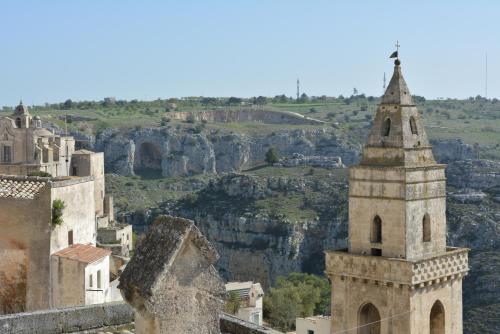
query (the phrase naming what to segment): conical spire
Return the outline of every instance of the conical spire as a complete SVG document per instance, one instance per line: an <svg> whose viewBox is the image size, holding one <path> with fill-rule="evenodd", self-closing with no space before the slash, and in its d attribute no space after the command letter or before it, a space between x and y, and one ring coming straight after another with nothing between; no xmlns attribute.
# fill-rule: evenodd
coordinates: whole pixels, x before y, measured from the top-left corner
<svg viewBox="0 0 500 334"><path fill-rule="evenodd" d="M396 59L394 68L394 72L386 91L377 110L369 137L366 145L363 151L362 164L367 165L417 166L425 165L435 163L431 148L419 113L412 99L410 92L401 72L400 59Z"/></svg>
<svg viewBox="0 0 500 334"><path fill-rule="evenodd" d="M382 99L381 104L411 105L414 105L411 95L408 88L401 71L400 60L396 58L393 75Z"/></svg>

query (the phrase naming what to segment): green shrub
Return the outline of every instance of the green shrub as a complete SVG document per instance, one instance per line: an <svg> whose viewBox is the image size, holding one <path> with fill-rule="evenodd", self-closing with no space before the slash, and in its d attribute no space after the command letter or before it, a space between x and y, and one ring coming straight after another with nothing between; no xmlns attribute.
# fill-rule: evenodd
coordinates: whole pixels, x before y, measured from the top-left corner
<svg viewBox="0 0 500 334"><path fill-rule="evenodd" d="M58 226L63 224L63 219L62 217L65 206L65 202L59 199L57 199L53 201L52 206L52 225L54 226Z"/></svg>
<svg viewBox="0 0 500 334"><path fill-rule="evenodd" d="M278 162L279 160L279 156L277 151L275 148L271 147L266 153L265 157L265 161L270 164L273 164Z"/></svg>
<svg viewBox="0 0 500 334"><path fill-rule="evenodd" d="M42 171L34 171L36 172L32 172L28 173L28 176L32 176L45 177L51 177L53 176L49 173Z"/></svg>
<svg viewBox="0 0 500 334"><path fill-rule="evenodd" d="M229 313L230 314L235 315L237 314L240 307L240 297L238 292L236 291L230 291L225 302L225 307L224 305L225 312Z"/></svg>

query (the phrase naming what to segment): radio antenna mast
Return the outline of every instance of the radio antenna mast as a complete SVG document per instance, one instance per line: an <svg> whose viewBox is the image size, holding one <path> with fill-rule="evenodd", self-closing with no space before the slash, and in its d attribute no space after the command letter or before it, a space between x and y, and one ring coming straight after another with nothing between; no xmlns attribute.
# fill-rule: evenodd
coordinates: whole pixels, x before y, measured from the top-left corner
<svg viewBox="0 0 500 334"><path fill-rule="evenodd" d="M487 100L488 96L488 56L486 51L485 56L485 97Z"/></svg>

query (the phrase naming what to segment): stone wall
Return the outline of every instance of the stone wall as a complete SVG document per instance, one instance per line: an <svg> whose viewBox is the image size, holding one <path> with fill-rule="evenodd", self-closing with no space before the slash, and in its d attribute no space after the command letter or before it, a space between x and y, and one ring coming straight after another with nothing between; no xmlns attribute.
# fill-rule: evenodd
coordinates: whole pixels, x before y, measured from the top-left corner
<svg viewBox="0 0 500 334"><path fill-rule="evenodd" d="M0 316L0 328L2 334L51 334L74 333L95 330L110 326L117 326L126 324L130 324L134 322L134 313L130 306L123 302L115 302L104 304L60 309L46 310ZM227 314L222 314L220 318L221 332L225 334L281 334L279 332L260 326L249 323Z"/></svg>
<svg viewBox="0 0 500 334"><path fill-rule="evenodd" d="M71 308L47 310L24 313L20 313L3 316L0 316L0 329L3 334L48 334L71 333L108 326L126 324L134 321L134 317L132 309L126 304L122 302L113 303Z"/></svg>
<svg viewBox="0 0 500 334"><path fill-rule="evenodd" d="M272 124L276 124L313 125L326 123L323 121L311 118L310 118L294 112L249 109L231 110L220 109L218 110L214 110L194 112L170 112L167 117L172 119L185 121L190 120L197 121L220 122L224 123L245 122L256 122Z"/></svg>
<svg viewBox="0 0 500 334"><path fill-rule="evenodd" d="M220 319L221 333L228 334L278 334L281 333L276 331L268 328L256 325L239 319L233 316L227 314L223 314Z"/></svg>

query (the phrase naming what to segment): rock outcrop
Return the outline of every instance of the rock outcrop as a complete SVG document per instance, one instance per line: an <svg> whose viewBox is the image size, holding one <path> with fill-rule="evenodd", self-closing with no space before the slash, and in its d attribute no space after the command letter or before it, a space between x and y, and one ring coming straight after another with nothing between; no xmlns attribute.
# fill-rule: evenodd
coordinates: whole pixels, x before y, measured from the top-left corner
<svg viewBox="0 0 500 334"><path fill-rule="evenodd" d="M105 152L106 171L124 175L132 175L147 170L153 170L165 177L172 177L199 174L210 174L239 171L264 163L266 152L273 146L283 158L297 153L310 156L340 157L345 164L354 163L358 158L358 152L353 148L337 140L332 129L300 130L283 130L275 133L250 135L217 131L196 131L189 129L166 127L160 128L149 128L124 132L114 129L108 129L99 135L96 142L96 149Z"/></svg>
<svg viewBox="0 0 500 334"><path fill-rule="evenodd" d="M500 161L474 159L476 160L468 160L451 162L448 166L446 172L447 180L449 185L459 188L486 189L491 187L500 185Z"/></svg>
<svg viewBox="0 0 500 334"><path fill-rule="evenodd" d="M476 156L473 149L470 145L466 144L460 139L456 139L436 140L431 140L431 144L433 149L433 153L437 161L441 163L449 163L455 161L470 159L474 159Z"/></svg>

